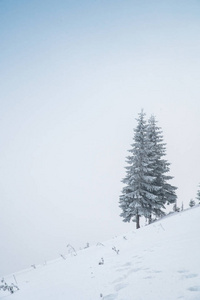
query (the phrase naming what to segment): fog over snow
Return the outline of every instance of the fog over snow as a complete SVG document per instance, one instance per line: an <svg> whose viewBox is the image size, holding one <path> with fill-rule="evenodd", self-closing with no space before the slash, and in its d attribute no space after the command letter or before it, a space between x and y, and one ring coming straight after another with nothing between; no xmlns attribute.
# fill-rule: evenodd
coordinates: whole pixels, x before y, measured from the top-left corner
<svg viewBox="0 0 200 300"><path fill-rule="evenodd" d="M199 37L200 27L200 3L196 1L168 1L164 3L157 1L61 1L14 1L1 0L0 5L0 37L1 41L0 56L0 105L0 192L1 214L0 220L1 234L0 263L0 275L3 275L55 258L65 251L68 243L72 244L76 249L108 239L135 228L135 223L127 224L122 222L118 205L119 197L122 187L121 181L125 174L125 161L133 136L133 130L136 125L135 119L143 107L148 117L153 113L163 131L164 140L167 144L167 158L171 165L170 175L174 176L172 184L178 187L178 205L187 207L191 198L195 198L200 180L199 169L200 162L199 149L200 126L199 119L200 103L199 99L200 41Z"/></svg>

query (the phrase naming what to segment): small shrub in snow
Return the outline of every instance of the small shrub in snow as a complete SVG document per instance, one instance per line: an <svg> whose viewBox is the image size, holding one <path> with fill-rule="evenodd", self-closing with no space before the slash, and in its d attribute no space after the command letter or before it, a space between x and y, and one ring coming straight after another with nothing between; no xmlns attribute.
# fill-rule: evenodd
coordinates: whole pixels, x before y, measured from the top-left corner
<svg viewBox="0 0 200 300"><path fill-rule="evenodd" d="M99 242L95 245L98 246L105 246L101 243Z"/></svg>
<svg viewBox="0 0 200 300"><path fill-rule="evenodd" d="M69 254L72 256L76 256L77 254L74 248L75 247L73 247L69 244L67 245L68 253Z"/></svg>
<svg viewBox="0 0 200 300"><path fill-rule="evenodd" d="M84 246L85 250L87 248L89 248L89 244L88 241L85 247Z"/></svg>
<svg viewBox="0 0 200 300"><path fill-rule="evenodd" d="M176 212L180 212L180 208L176 206L178 205L175 203L173 207L173 211Z"/></svg>
<svg viewBox="0 0 200 300"><path fill-rule="evenodd" d="M104 263L104 259L102 257L100 261L99 260L99 265L103 265Z"/></svg>
<svg viewBox="0 0 200 300"><path fill-rule="evenodd" d="M198 188L196 199L198 200L198 201L200 205L200 189L199 190ZM200 188L200 184L199 183L199 188Z"/></svg>
<svg viewBox="0 0 200 300"><path fill-rule="evenodd" d="M119 250L117 249L115 248L117 247L113 247L112 250L116 252L118 254L119 254Z"/></svg>
<svg viewBox="0 0 200 300"><path fill-rule="evenodd" d="M127 240L126 236L123 236L123 239L126 240Z"/></svg>
<svg viewBox="0 0 200 300"><path fill-rule="evenodd" d="M195 206L196 203L195 202L192 198L189 203L190 208L191 207Z"/></svg>
<svg viewBox="0 0 200 300"><path fill-rule="evenodd" d="M12 294L17 290L19 290L18 286L17 286L12 283L9 285L6 283L4 279L2 279L1 282L0 286L0 290L7 291L8 291Z"/></svg>
<svg viewBox="0 0 200 300"><path fill-rule="evenodd" d="M30 266L33 268L36 269L36 265L34 264Z"/></svg>

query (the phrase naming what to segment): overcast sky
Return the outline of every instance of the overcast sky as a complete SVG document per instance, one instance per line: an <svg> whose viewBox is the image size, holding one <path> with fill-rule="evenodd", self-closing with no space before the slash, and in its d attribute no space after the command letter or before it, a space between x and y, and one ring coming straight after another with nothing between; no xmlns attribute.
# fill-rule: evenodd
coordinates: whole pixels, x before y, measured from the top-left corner
<svg viewBox="0 0 200 300"><path fill-rule="evenodd" d="M155 115L162 130L167 147L167 158L171 165L170 175L174 176L172 184L178 187L178 205L187 207L190 199L195 198L200 180L199 166L200 128L200 1L103 0L77 1L64 0L22 1L0 0L0 7L0 155L0 201L1 205L0 228L1 243L0 252L0 276L29 266L34 263L42 263L46 260L53 259L66 252L66 245L70 243L77 248L82 247L88 242L92 244L107 239L135 228L135 224L123 223L119 215L118 201L122 186L121 180L125 175L126 158L132 139L138 113L143 108L148 118L151 114Z"/></svg>

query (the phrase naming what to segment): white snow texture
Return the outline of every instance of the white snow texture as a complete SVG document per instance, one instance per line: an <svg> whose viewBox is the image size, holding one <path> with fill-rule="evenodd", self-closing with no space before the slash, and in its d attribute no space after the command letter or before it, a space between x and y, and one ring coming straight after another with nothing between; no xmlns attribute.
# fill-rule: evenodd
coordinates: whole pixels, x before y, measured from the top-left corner
<svg viewBox="0 0 200 300"><path fill-rule="evenodd" d="M200 260L199 256L200 234L200 206L182 212L173 214L161 220L140 229L136 230L103 243L99 243L89 248L78 251L76 256L70 255L64 255L66 259L60 258L46 263L5 277L7 284L14 283L14 274L20 290L11 295L8 292L0 291L0 299L13 300L65 300L96 300L100 299L109 300L174 300L178 299L191 300L200 300ZM113 250L113 248L119 250L118 252Z"/></svg>

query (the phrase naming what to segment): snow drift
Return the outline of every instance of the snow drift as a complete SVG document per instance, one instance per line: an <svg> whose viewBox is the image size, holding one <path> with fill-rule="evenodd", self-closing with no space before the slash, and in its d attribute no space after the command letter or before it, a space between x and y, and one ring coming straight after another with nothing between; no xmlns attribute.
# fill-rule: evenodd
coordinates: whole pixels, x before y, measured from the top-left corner
<svg viewBox="0 0 200 300"><path fill-rule="evenodd" d="M109 300L175 300L177 299L200 300L200 261L199 256L200 234L200 207L194 207L194 208L178 213L169 216L152 224L135 231L129 232L123 236L119 236L107 241L77 252L77 256L72 252L64 256L66 259L60 258L54 261L51 261L44 265L37 266L14 274L16 280L20 290L11 295L7 292L0 291L0 299L13 300L84 300L96 300L100 299ZM4 278L9 283L14 282L13 274Z"/></svg>

